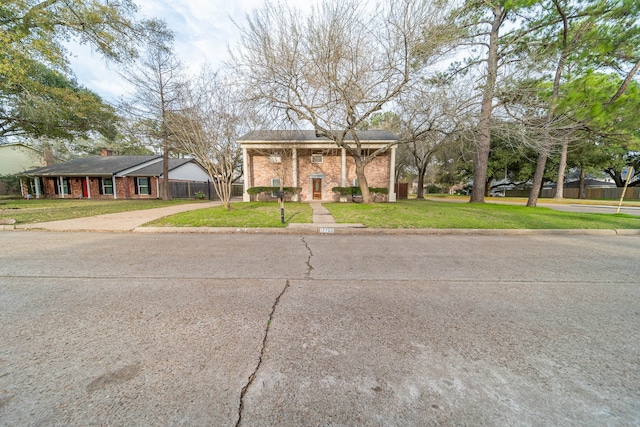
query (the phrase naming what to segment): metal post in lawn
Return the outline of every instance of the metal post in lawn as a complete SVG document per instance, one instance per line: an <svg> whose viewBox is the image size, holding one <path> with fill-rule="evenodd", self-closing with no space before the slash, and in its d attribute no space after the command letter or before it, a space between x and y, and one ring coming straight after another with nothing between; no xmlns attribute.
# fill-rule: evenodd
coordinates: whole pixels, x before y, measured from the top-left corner
<svg viewBox="0 0 640 427"><path fill-rule="evenodd" d="M281 223L283 224L285 223L284 210L284 192L285 191L281 190L277 192L278 200L280 203L280 209Z"/></svg>
<svg viewBox="0 0 640 427"><path fill-rule="evenodd" d="M621 208L626 191L628 187L629 182L634 170L632 166L628 166L627 173L627 175L625 183L620 199L619 204L617 208L616 213L619 213Z"/></svg>

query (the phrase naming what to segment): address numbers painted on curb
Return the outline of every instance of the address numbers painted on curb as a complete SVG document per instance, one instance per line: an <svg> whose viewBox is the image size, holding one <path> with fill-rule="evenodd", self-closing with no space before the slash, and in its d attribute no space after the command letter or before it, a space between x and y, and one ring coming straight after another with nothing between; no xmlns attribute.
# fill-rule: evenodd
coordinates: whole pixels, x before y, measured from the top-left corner
<svg viewBox="0 0 640 427"><path fill-rule="evenodd" d="M323 233L328 234L334 233L334 228L330 228L323 227L319 228L319 233Z"/></svg>

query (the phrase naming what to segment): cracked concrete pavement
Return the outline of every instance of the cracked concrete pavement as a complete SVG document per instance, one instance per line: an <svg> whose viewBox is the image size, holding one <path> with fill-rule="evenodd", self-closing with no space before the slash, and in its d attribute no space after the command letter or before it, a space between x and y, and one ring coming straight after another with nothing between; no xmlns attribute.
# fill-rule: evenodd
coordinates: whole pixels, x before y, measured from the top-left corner
<svg viewBox="0 0 640 427"><path fill-rule="evenodd" d="M640 425L640 311L639 239L634 236L417 236L131 234L33 232L0 234L0 425L494 425Z"/></svg>

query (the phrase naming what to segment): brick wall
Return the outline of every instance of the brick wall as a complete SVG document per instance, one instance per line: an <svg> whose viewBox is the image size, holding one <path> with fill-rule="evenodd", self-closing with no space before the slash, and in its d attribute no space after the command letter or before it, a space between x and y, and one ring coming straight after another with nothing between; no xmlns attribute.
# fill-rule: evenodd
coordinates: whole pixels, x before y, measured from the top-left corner
<svg viewBox="0 0 640 427"><path fill-rule="evenodd" d="M340 149L325 150L322 163L311 163L312 150L297 149L298 167L298 186L302 188L300 195L300 201L307 201L312 200L311 177L315 175L323 178L322 201L338 200L338 196L331 191L333 187L342 186L342 158ZM282 164L273 164L269 162L269 155L249 152L248 167L250 171L250 178L249 187L264 186L271 186L271 178L279 178L283 176L282 169L286 170L284 177L284 186L293 186L291 158L283 155ZM377 157L365 167L365 172L369 187L389 187L390 155L386 153ZM346 159L347 169L346 186L352 186L356 178L355 163L352 157L347 154Z"/></svg>
<svg viewBox="0 0 640 427"><path fill-rule="evenodd" d="M135 194L135 178L131 177L125 177L123 178L116 178L116 193L117 199L154 199L160 197L157 193L157 177L150 177L150 185L151 195L141 195ZM48 198L60 198L61 196L55 192L58 184L57 178L43 178L43 188L41 188L41 197ZM90 198L95 199L113 199L113 194L100 194L101 188L101 179L97 177L89 177ZM76 198L83 193L83 183L87 178L72 177L67 180L69 180L69 194L65 194L64 198Z"/></svg>

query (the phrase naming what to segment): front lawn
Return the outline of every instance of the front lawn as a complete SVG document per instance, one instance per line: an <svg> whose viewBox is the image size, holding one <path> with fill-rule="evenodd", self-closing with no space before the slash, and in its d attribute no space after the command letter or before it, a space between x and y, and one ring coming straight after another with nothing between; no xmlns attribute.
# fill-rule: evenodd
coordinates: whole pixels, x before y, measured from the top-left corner
<svg viewBox="0 0 640 427"><path fill-rule="evenodd" d="M106 200L84 199L2 199L0 203L0 218L10 218L15 219L17 224L35 223L93 216L103 214L157 208L178 204L200 202L195 200L179 199L166 202L157 199L147 200Z"/></svg>
<svg viewBox="0 0 640 427"><path fill-rule="evenodd" d="M313 213L311 207L305 203L285 203L285 224L281 224L280 205L275 202L240 202L231 204L232 208L229 212L222 206L186 212L173 215L147 223L145 226L205 227L229 227L252 228L280 228L285 227L290 223L311 223L313 219Z"/></svg>
<svg viewBox="0 0 640 427"><path fill-rule="evenodd" d="M621 214L596 214L561 212L541 207L533 208L499 204L484 204L454 203L412 200L401 200L396 203L379 203L371 205L348 203L327 203L323 204L339 223L361 223L370 228L455 228L478 229L640 229L640 217Z"/></svg>

